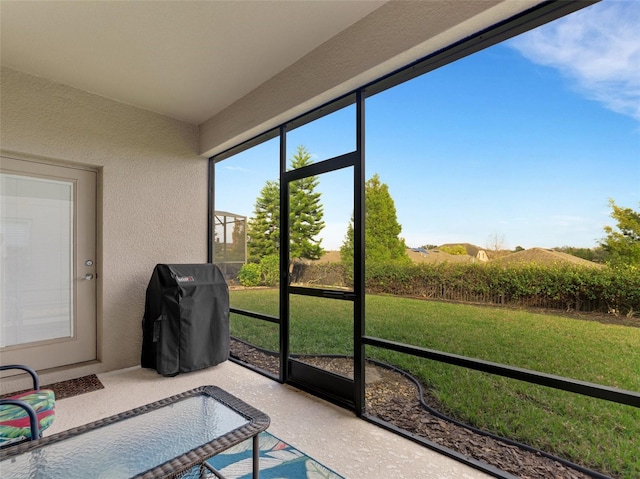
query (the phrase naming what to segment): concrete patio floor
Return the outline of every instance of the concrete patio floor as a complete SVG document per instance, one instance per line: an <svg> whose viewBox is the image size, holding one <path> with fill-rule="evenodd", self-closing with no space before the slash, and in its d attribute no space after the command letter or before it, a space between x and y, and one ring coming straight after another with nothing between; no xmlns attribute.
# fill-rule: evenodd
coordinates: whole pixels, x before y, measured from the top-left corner
<svg viewBox="0 0 640 479"><path fill-rule="evenodd" d="M292 387L280 384L234 363L228 361L205 370L166 378L149 369L133 368L98 375L105 389L57 401L55 423L45 432L46 436L204 385L216 385L266 413L271 417L269 432L299 449L349 479L373 479L436 478L477 479L491 477L481 472L358 418L352 413Z"/></svg>

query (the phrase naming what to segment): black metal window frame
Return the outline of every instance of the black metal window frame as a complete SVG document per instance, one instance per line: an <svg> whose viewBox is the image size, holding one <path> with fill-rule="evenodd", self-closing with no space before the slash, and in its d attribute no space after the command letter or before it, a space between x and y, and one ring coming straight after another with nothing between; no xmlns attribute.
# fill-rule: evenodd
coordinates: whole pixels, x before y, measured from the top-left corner
<svg viewBox="0 0 640 479"><path fill-rule="evenodd" d="M362 156L362 162L355 162L355 194L359 196L354 213L364 221L364 189L366 161L364 157L364 107L365 99L376 94L556 19L597 2L590 0L552 0L543 3L433 54L279 126L210 158L209 181L209 262L213 257L212 233L214 202L215 164L259 144L276 137L280 137L280 172L286 172L286 131L313 121L355 102L357 107L357 150ZM512 477L501 472L401 430L385 421L367 415L364 406L365 346L372 346L482 372L630 406L640 408L640 392L620 389L564 377L400 343L366 335L364 320L364 249L355 251L355 257L361 260L355 262L354 281L361 286L354 289L353 297L343 298L357 302L354 320L355 411L358 416L387 428L497 477ZM288 354L288 325L279 318L243 310L232 308L231 312L280 325L280 352L281 364L279 377L268 376L286 383L286 358ZM288 268L286 255L281 255L281 280L288 281ZM364 227L354 232L364 246ZM323 171L319 163L311 166L309 171ZM288 209L281 194L281 208ZM286 293L281 286L281 303ZM286 312L281 304L281 315ZM342 156L357 154L352 152ZM281 215L281 220L288 215Z"/></svg>

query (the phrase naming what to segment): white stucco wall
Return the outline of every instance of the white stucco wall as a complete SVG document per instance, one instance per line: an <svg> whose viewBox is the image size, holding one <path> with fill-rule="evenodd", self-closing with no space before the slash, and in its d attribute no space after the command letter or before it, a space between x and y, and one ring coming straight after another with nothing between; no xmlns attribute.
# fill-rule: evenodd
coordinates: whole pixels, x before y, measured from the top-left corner
<svg viewBox="0 0 640 479"><path fill-rule="evenodd" d="M3 150L76 163L99 168L100 212L98 229L102 258L99 264L99 363L54 373L50 379L60 380L92 372L102 372L139 364L141 344L141 325L146 287L155 264L207 262L207 159L198 156L198 127L3 67L1 74L0 145Z"/></svg>

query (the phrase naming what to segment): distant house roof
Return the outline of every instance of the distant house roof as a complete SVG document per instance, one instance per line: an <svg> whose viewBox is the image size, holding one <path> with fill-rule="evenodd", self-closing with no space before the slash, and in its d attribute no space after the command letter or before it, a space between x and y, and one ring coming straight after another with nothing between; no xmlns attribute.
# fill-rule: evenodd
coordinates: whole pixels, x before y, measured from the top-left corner
<svg viewBox="0 0 640 479"><path fill-rule="evenodd" d="M503 264L534 263L543 265L566 264L570 264L589 267L601 267L602 265L562 252L536 247L510 254L494 260Z"/></svg>

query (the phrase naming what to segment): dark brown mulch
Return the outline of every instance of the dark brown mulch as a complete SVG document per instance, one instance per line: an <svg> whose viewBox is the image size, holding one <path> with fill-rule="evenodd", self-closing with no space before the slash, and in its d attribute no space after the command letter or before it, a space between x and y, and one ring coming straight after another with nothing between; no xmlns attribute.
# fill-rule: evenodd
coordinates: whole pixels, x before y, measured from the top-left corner
<svg viewBox="0 0 640 479"><path fill-rule="evenodd" d="M440 445L524 479L588 479L590 476L544 456L478 433L436 416L423 407L418 398L419 391L415 383L399 372L368 362L367 367L365 396L367 413ZM277 376L279 369L279 360L278 356L259 350L239 341L231 340L231 356ZM353 377L352 360L330 357L307 357L300 360L348 377ZM437 411L435 399L424 398L425 402Z"/></svg>
<svg viewBox="0 0 640 479"><path fill-rule="evenodd" d="M105 388L95 374L86 376L41 386L41 389L50 389L54 391L57 400L66 398L102 389ZM6 397L16 395L29 390L24 390L6 394L0 397Z"/></svg>

